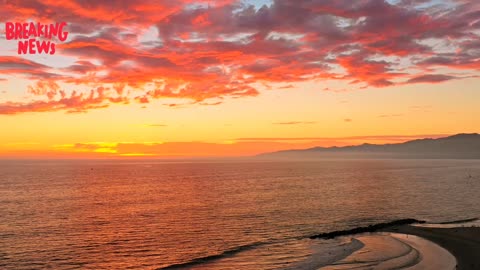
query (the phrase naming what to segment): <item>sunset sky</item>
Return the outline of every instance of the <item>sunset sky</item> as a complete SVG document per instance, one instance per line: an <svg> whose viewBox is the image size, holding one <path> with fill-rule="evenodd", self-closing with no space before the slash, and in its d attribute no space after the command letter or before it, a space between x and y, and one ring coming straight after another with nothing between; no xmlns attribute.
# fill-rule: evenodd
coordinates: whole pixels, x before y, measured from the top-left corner
<svg viewBox="0 0 480 270"><path fill-rule="evenodd" d="M318 0L238 1L232 0L192 1L186 0L156 1L42 0L15 1L3 0L0 10L0 157L103 157L138 156L155 157L242 156L285 149L367 143L391 143L426 137L439 137L462 132L480 132L480 1L448 0ZM45 23L66 22L69 34L65 43L53 38L57 48L55 54L18 55L17 50L18 40L6 40L5 22L31 22Z"/></svg>

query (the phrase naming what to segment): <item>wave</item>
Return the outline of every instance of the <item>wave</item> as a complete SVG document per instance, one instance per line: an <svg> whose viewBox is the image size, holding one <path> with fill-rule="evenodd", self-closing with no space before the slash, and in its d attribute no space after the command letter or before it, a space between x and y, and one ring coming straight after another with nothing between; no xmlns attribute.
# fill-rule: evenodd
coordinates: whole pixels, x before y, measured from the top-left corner
<svg viewBox="0 0 480 270"><path fill-rule="evenodd" d="M399 269L406 269L415 265L416 265L421 262L422 258L421 252L416 248L404 242L399 239L394 237L395 239L404 245L408 246L408 252L399 255L390 259L390 266L393 264L397 264L396 268ZM384 262L383 264L385 267L388 263L389 262ZM402 259L403 260L404 260L403 264L401 264Z"/></svg>
<svg viewBox="0 0 480 270"><path fill-rule="evenodd" d="M157 270L182 269L186 267L191 267L196 265L201 264L220 259L232 256L238 253L248 250L256 248L263 245L269 244L269 242L258 242L250 244L234 247L236 248L228 249L221 253L193 259L183 263L174 264L164 267L157 268Z"/></svg>
<svg viewBox="0 0 480 270"><path fill-rule="evenodd" d="M392 222L379 223L365 227L357 227L352 229L335 231L324 233L317 234L309 237L311 239L331 239L340 236L350 235L362 233L373 232L393 226L404 225L419 223L425 223L425 221L414 219L399 219L401 220L390 221Z"/></svg>
<svg viewBox="0 0 480 270"><path fill-rule="evenodd" d="M471 218L467 219L459 220L443 222L437 223L440 224L455 224L466 223L480 220L477 218Z"/></svg>
<svg viewBox="0 0 480 270"><path fill-rule="evenodd" d="M401 234L391 234L383 237L388 237L397 242L397 243L405 248L405 251L394 255L390 257L376 262L376 266L381 269L383 268L388 269L405 269L413 266L418 264L422 260L422 256L420 251L416 248L410 244L401 240L394 235L399 236Z"/></svg>
<svg viewBox="0 0 480 270"><path fill-rule="evenodd" d="M332 242L326 246L322 245L311 245L312 254L306 257L301 261L294 263L288 266L281 269L288 270L302 270L317 269L334 264L336 262L346 258L355 252L362 249L365 245L358 239L353 238L348 242L340 243L336 242Z"/></svg>
<svg viewBox="0 0 480 270"><path fill-rule="evenodd" d="M321 269L327 270L350 269L428 269L432 270L447 269L455 269L456 261L455 257L442 247L432 242L420 237L412 235L392 233L386 234L376 234L362 235L352 239L358 239L364 244L363 248L358 250L346 258L328 265Z"/></svg>
<svg viewBox="0 0 480 270"><path fill-rule="evenodd" d="M298 237L293 237L292 239L300 240L308 238L313 239L332 239L337 237L364 233L375 232L394 226L407 225L429 225L426 221L409 218L410 219L401 219L388 222L379 223L363 227L357 227L352 229L333 231L310 236ZM191 267L234 256L241 252L251 250L266 245L272 244L276 241L272 242L256 242L235 247L216 254L196 258L183 262L173 264L157 268L157 270L180 269ZM363 244L358 239L352 238L349 244L353 245L352 249L340 246L344 251L337 254L339 257L333 255L337 252L328 252L332 257L327 260L328 261L333 258L337 259L347 256L356 250L362 248ZM407 252L403 254L398 254L399 258L391 257L389 260L409 257L411 259L407 265L415 265L421 258L420 252L414 248L410 246L411 249ZM461 220L445 222L441 224L453 224L477 221L479 218L473 218ZM311 265L318 265L326 262L317 258L309 260L307 264L310 268ZM303 269L302 266L296 265L293 269ZM404 244L408 244L399 239L395 239Z"/></svg>
<svg viewBox="0 0 480 270"><path fill-rule="evenodd" d="M471 218L467 219L452 221L437 223L414 224L412 225L417 227L438 228L445 228L445 229L449 228L470 227L480 227L480 219L476 218Z"/></svg>

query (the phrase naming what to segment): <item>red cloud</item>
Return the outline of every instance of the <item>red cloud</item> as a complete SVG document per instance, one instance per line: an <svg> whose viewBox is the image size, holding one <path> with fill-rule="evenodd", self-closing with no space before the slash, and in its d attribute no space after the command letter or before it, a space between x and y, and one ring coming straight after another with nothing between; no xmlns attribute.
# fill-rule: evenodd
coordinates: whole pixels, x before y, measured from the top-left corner
<svg viewBox="0 0 480 270"><path fill-rule="evenodd" d="M440 74L430 74L426 75L422 75L412 78L408 80L408 83L438 83L454 79L457 79L457 77L453 76L446 75Z"/></svg>
<svg viewBox="0 0 480 270"><path fill-rule="evenodd" d="M423 82L438 82L467 77L480 68L479 32L480 28L480 5L473 1L454 1L455 8L432 1L398 1L394 4L383 0L352 1L348 0L314 0L310 1L276 0L259 8L241 1L199 1L177 0L160 2L151 0L125 1L34 1L6 2L0 11L0 16L6 20L68 21L71 40L57 46L57 54L77 58L77 63L65 68L53 68L17 57L0 57L0 72L9 76L20 76L32 80L32 86L27 91L36 98L27 103L9 102L0 104L0 113L17 113L30 111L71 110L106 107L110 104L133 102L148 103L155 99L166 98L186 99L196 104L217 104L218 99L259 95L254 83L281 83L288 84L309 80L348 80L354 88L380 87ZM91 87L114 88L116 92L97 100L88 98ZM58 100L60 84L75 84L76 93L66 93ZM437 66L463 70L465 76L453 77ZM438 40L448 44L439 51ZM156 30L145 36L147 29ZM48 100L38 100L44 94Z"/></svg>

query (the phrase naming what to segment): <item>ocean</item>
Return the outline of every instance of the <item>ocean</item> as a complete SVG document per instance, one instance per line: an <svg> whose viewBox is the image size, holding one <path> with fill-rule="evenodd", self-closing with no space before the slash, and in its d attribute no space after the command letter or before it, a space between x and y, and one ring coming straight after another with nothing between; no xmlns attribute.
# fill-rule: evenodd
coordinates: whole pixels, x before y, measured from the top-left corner
<svg viewBox="0 0 480 270"><path fill-rule="evenodd" d="M375 238L343 238L327 240L308 238L319 233L348 229L404 218L411 218L436 222L480 217L480 160L391 160L258 161L252 160L198 161L118 160L0 160L0 269L317 269L323 266L335 270L335 262L375 242ZM391 239L388 247L389 253L405 252L405 245L397 245L395 239ZM386 262L385 253L377 261Z"/></svg>

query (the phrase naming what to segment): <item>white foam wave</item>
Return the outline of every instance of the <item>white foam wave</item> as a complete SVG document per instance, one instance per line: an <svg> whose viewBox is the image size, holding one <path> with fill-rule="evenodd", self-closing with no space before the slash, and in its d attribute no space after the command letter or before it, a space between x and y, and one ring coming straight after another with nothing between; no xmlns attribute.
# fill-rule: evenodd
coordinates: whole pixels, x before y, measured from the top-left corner
<svg viewBox="0 0 480 270"><path fill-rule="evenodd" d="M409 269L413 270L422 269L431 269L439 270L446 269L450 270L455 268L456 264L456 258L443 248L432 242L416 236L403 234L391 233L364 234L355 238L363 243L364 247L356 251L347 257L322 268L311 268L314 269L337 270L353 269L360 270L374 269L376 270L393 269Z"/></svg>

